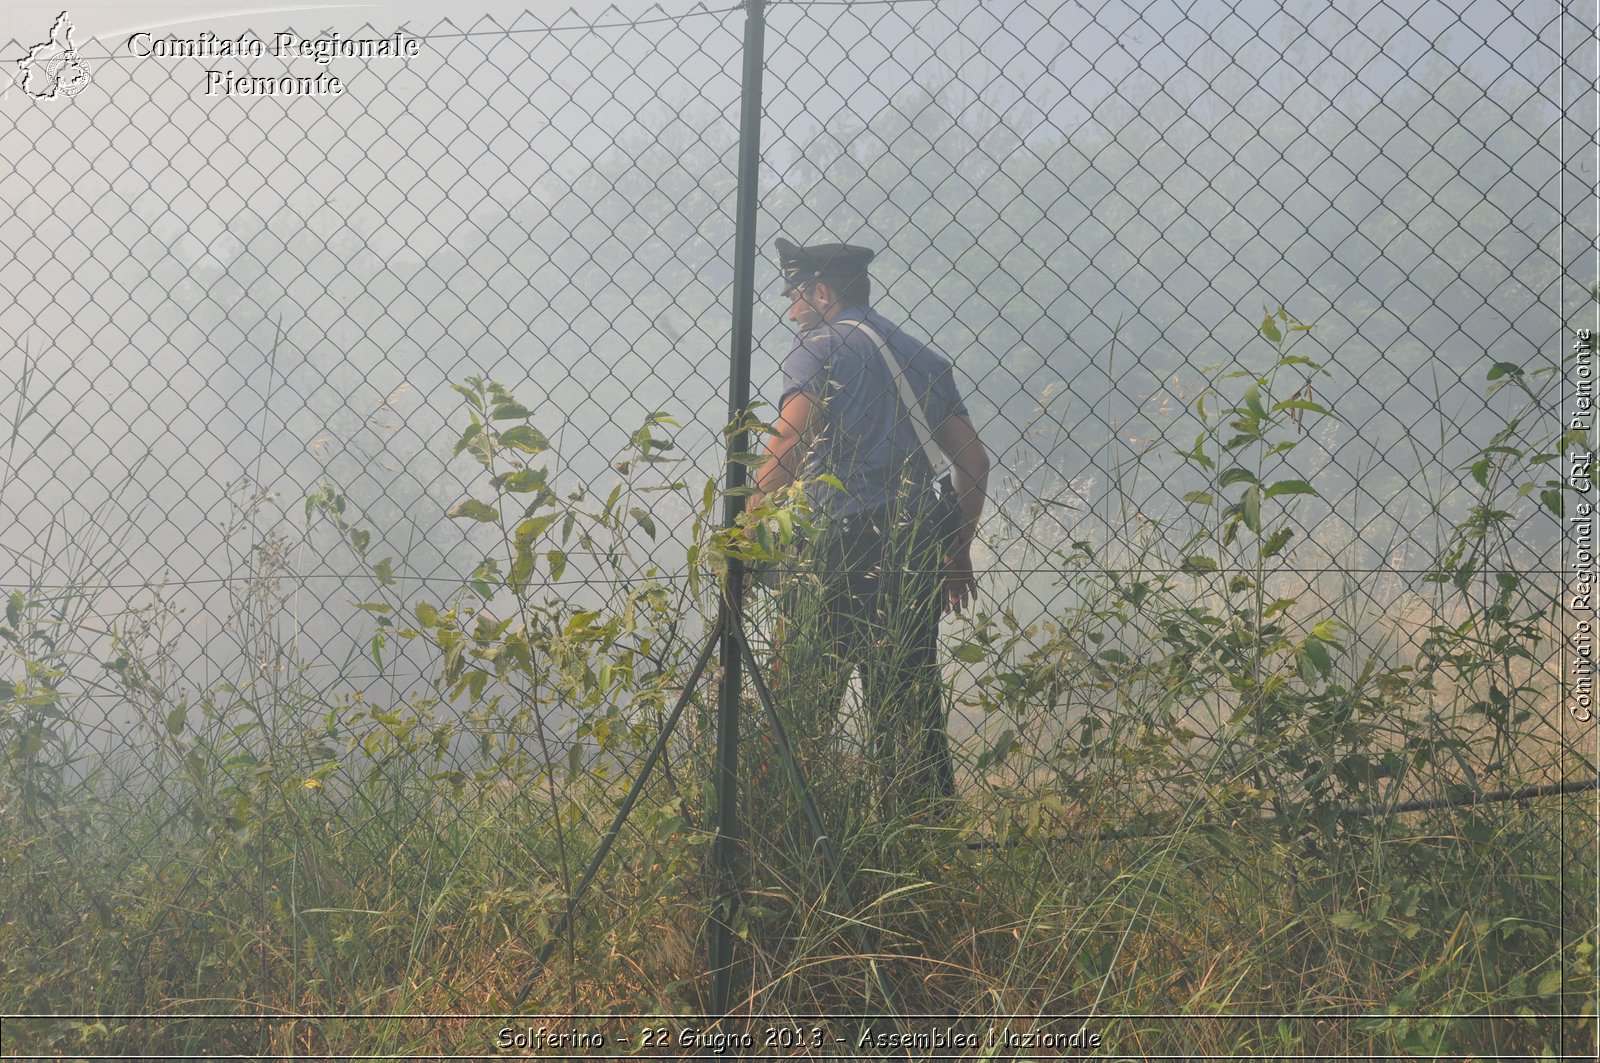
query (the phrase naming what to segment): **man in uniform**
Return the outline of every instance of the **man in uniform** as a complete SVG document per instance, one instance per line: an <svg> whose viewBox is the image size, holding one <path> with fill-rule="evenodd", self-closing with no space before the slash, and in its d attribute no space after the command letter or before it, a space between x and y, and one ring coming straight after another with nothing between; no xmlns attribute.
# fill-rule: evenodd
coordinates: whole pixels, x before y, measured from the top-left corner
<svg viewBox="0 0 1600 1063"><path fill-rule="evenodd" d="M943 686L936 654L939 617L968 604L974 585L970 548L984 504L990 462L959 395L948 360L870 308L869 249L835 242L802 247L781 238L775 241L790 317L799 333L783 365L783 388L775 430L755 479L752 509L767 495L803 478L820 527L806 549L812 577L787 580L780 602L781 633L774 682L805 737L818 738L831 730L853 669L860 667L870 755L882 774L885 800L895 806L954 795L954 777L946 730ZM916 416L906 404L914 396L927 432L952 467L943 502ZM826 472L840 480L844 490L811 482Z"/></svg>

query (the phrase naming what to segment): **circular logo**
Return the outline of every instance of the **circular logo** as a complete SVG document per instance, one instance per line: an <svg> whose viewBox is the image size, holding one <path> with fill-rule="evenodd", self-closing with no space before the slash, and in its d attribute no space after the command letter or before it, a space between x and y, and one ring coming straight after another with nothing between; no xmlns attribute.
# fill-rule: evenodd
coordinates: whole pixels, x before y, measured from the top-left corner
<svg viewBox="0 0 1600 1063"><path fill-rule="evenodd" d="M47 81L53 90L51 94L58 97L73 97L89 85L92 79L92 73L89 64L74 50L56 53L46 60L45 68Z"/></svg>

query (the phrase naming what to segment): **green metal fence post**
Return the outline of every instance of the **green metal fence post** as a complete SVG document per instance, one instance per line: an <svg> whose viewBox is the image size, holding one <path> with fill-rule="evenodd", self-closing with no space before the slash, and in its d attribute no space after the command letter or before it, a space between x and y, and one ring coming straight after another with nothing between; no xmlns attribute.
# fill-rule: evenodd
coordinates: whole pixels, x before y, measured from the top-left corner
<svg viewBox="0 0 1600 1063"><path fill-rule="evenodd" d="M742 628L743 564L730 557L720 605L722 634L720 656L723 672L719 694L715 778L718 828L712 851L712 863L719 895L710 928L709 963L713 979L712 1010L721 1015L730 1009L732 991L732 915L737 899L734 860L737 843L737 728L742 684L738 633ZM753 317L756 205L760 140L761 84L764 61L764 0L747 0L737 189L729 396L729 420L740 420L749 403ZM739 430L728 441L730 456L726 471L725 526L733 527L745 500L737 490L747 485L746 467L731 456L749 450L748 433Z"/></svg>

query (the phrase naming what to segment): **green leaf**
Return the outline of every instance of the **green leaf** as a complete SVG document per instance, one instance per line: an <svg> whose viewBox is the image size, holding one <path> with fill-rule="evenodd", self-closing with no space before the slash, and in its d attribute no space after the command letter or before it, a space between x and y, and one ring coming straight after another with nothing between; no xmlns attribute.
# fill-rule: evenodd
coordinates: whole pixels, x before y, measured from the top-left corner
<svg viewBox="0 0 1600 1063"><path fill-rule="evenodd" d="M1490 449L1494 446L1502 444L1513 435L1519 426L1520 426L1520 416L1512 418L1492 437ZM1511 453L1517 453L1514 449Z"/></svg>
<svg viewBox="0 0 1600 1063"><path fill-rule="evenodd" d="M1305 654L1320 675L1324 677L1329 675L1334 665L1326 644L1317 638L1311 637L1306 640L1303 647Z"/></svg>
<svg viewBox="0 0 1600 1063"><path fill-rule="evenodd" d="M1016 744L1016 735L1014 730L1008 728L999 735L994 745L981 754L976 766L980 771L992 766L996 766L1001 763Z"/></svg>
<svg viewBox="0 0 1600 1063"><path fill-rule="evenodd" d="M1298 598L1276 598L1266 606L1263 612L1263 618L1270 618L1286 611L1297 604Z"/></svg>
<svg viewBox="0 0 1600 1063"><path fill-rule="evenodd" d="M1219 566L1215 559L1202 555L1190 555L1184 559L1180 568L1180 572L1195 574L1218 571Z"/></svg>
<svg viewBox="0 0 1600 1063"><path fill-rule="evenodd" d="M548 470L544 468L536 469L523 468L495 477L496 485L514 493L524 493L537 490L545 486L548 478Z"/></svg>
<svg viewBox="0 0 1600 1063"><path fill-rule="evenodd" d="M525 588L532 574L534 566L534 553L525 547L519 548L513 562L510 575L510 581L513 589L519 592Z"/></svg>
<svg viewBox="0 0 1600 1063"><path fill-rule="evenodd" d="M1247 408L1252 415L1254 420L1258 422L1267 419L1267 413L1261 399L1259 386L1253 384L1245 391L1244 400Z"/></svg>
<svg viewBox="0 0 1600 1063"><path fill-rule="evenodd" d="M1563 982L1561 969L1557 967L1543 974L1537 984L1535 991L1538 996L1545 997L1555 996L1560 992Z"/></svg>
<svg viewBox="0 0 1600 1063"><path fill-rule="evenodd" d="M1502 361L1496 361L1487 372L1487 380L1493 381L1508 375L1519 377L1524 375L1524 370L1516 364Z"/></svg>
<svg viewBox="0 0 1600 1063"><path fill-rule="evenodd" d="M419 601L412 606L415 617L422 626L431 628L437 625L438 615L436 608L432 605L426 602Z"/></svg>
<svg viewBox="0 0 1600 1063"><path fill-rule="evenodd" d="M362 602L355 603L355 607L361 610L382 615L386 615L392 612L392 607L388 603L374 602Z"/></svg>
<svg viewBox="0 0 1600 1063"><path fill-rule="evenodd" d="M630 509L630 514L652 540L656 538L657 528L649 512L642 507L635 506Z"/></svg>
<svg viewBox="0 0 1600 1063"><path fill-rule="evenodd" d="M20 591L13 591L7 600L6 615L8 623L14 628L19 627L21 618L25 603L23 595Z"/></svg>
<svg viewBox="0 0 1600 1063"><path fill-rule="evenodd" d="M385 558L374 565L374 573L381 586L386 586L396 582L393 576L392 558Z"/></svg>
<svg viewBox="0 0 1600 1063"><path fill-rule="evenodd" d="M1259 486L1253 485L1247 489L1242 498L1240 506L1242 519L1247 527L1258 535L1261 531L1261 505L1262 499Z"/></svg>
<svg viewBox="0 0 1600 1063"><path fill-rule="evenodd" d="M1293 536L1293 530L1287 527L1283 527L1274 532L1264 543L1262 547L1262 557L1267 558L1274 557L1282 551Z"/></svg>
<svg viewBox="0 0 1600 1063"><path fill-rule="evenodd" d="M959 661L971 664L981 663L986 658L986 651L980 643L967 642L958 646L952 651L955 658Z"/></svg>
<svg viewBox="0 0 1600 1063"><path fill-rule="evenodd" d="M1208 506L1214 504L1214 498L1211 492L1207 491L1191 491L1182 496L1182 500L1187 503L1206 505Z"/></svg>
<svg viewBox="0 0 1600 1063"><path fill-rule="evenodd" d="M558 549L552 549L546 552L552 581L559 581L566 568L567 560L566 554Z"/></svg>
<svg viewBox="0 0 1600 1063"><path fill-rule="evenodd" d="M988 764L1000 764L1016 742L1016 732L1007 727L1000 735L1000 740L996 741L991 752L992 756Z"/></svg>
<svg viewBox="0 0 1600 1063"><path fill-rule="evenodd" d="M1490 464L1490 458L1484 457L1471 465L1471 472L1473 477L1481 487L1487 487L1487 477Z"/></svg>
<svg viewBox="0 0 1600 1063"><path fill-rule="evenodd" d="M186 725L186 707L180 704L172 709L166 717L165 724L168 734L175 736L181 734Z"/></svg>
<svg viewBox="0 0 1600 1063"><path fill-rule="evenodd" d="M447 511L447 516L453 518L466 518L481 522L492 522L498 519L498 514L495 508L484 502L472 499L465 499L458 503Z"/></svg>
<svg viewBox="0 0 1600 1063"><path fill-rule="evenodd" d="M1282 335L1270 312L1264 319L1260 327L1261 334L1272 343L1279 344L1282 339Z"/></svg>
<svg viewBox="0 0 1600 1063"><path fill-rule="evenodd" d="M549 440L541 433L528 425L520 425L507 430L500 435L500 442L504 445L532 454L536 454L549 449Z"/></svg>
<svg viewBox="0 0 1600 1063"><path fill-rule="evenodd" d="M1540 492L1540 501L1558 518L1564 518L1564 500L1560 491L1552 490L1545 490Z"/></svg>
<svg viewBox="0 0 1600 1063"><path fill-rule="evenodd" d="M1242 467L1235 466L1223 471L1218 478L1219 487L1227 487L1237 483L1257 484L1258 480L1255 475Z"/></svg>
<svg viewBox="0 0 1600 1063"><path fill-rule="evenodd" d="M464 432L455 446L451 456L456 456L466 449L481 432L483 425L474 421Z"/></svg>
<svg viewBox="0 0 1600 1063"><path fill-rule="evenodd" d="M666 451L676 449L675 443L670 440L656 438L648 434L647 430L641 429L640 433L635 435L635 445L645 454L644 461L656 461L667 460L647 453L652 450Z"/></svg>
<svg viewBox="0 0 1600 1063"><path fill-rule="evenodd" d="M1288 495L1317 495L1315 489L1306 481L1298 479L1278 481L1269 486L1265 493L1265 498L1273 498Z"/></svg>
<svg viewBox="0 0 1600 1063"><path fill-rule="evenodd" d="M1338 631L1342 622L1335 618L1329 618L1319 622L1312 628L1312 635L1320 641L1337 646L1340 645Z"/></svg>
<svg viewBox="0 0 1600 1063"><path fill-rule="evenodd" d="M522 550L549 529L559 518L560 514L548 514L529 518L519 523L514 536L514 542L517 549Z"/></svg>
<svg viewBox="0 0 1600 1063"><path fill-rule="evenodd" d="M1293 411L1297 410L1315 413L1321 415L1326 415L1330 412L1319 403L1304 399L1292 399L1276 403L1273 407L1273 411Z"/></svg>
<svg viewBox="0 0 1600 1063"><path fill-rule="evenodd" d="M602 519L609 519L616 504L621 496L623 485L619 483L614 486L607 499L602 510Z"/></svg>
<svg viewBox="0 0 1600 1063"><path fill-rule="evenodd" d="M511 401L498 403L494 406L491 416L493 420L525 419L532 415L530 410L516 402Z"/></svg>

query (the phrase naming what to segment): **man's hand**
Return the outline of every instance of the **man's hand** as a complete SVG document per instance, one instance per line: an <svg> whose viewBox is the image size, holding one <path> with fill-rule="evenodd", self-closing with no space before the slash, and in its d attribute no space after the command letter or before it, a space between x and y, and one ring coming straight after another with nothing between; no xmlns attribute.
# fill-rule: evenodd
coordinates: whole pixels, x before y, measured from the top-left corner
<svg viewBox="0 0 1600 1063"><path fill-rule="evenodd" d="M975 590L975 579L970 554L970 542L957 548L944 558L944 584L941 599L941 615L953 611L959 614L973 598Z"/></svg>

